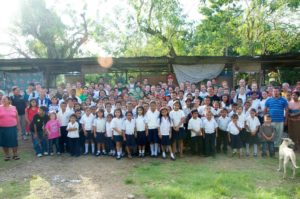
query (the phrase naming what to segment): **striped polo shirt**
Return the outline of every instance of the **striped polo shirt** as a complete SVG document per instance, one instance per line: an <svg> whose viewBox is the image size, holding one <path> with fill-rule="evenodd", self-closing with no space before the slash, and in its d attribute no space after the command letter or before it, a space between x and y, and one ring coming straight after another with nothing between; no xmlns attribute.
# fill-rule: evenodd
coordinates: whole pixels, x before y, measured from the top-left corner
<svg viewBox="0 0 300 199"><path fill-rule="evenodd" d="M271 97L273 98L269 98L266 102L265 107L269 109L269 113L272 119L272 122L284 122L284 109L288 107L288 103L286 99L282 97L277 98Z"/></svg>

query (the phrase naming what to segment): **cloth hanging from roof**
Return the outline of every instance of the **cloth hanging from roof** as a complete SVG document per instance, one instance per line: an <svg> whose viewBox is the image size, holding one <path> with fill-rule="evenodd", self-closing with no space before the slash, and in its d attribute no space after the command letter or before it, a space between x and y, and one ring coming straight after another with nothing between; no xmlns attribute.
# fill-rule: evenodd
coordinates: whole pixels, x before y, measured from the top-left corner
<svg viewBox="0 0 300 199"><path fill-rule="evenodd" d="M221 73L225 66L224 64L198 64L194 65L173 65L173 67L178 83L182 83L183 82L188 81L192 83L197 83L203 80L207 79L211 79L216 77Z"/></svg>

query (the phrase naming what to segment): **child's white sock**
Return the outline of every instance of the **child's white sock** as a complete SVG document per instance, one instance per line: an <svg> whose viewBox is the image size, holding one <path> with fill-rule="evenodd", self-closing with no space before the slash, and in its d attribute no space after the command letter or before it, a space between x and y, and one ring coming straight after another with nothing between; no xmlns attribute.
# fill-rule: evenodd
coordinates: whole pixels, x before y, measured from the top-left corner
<svg viewBox="0 0 300 199"><path fill-rule="evenodd" d="M158 150L158 144L156 142L154 145L154 155L157 156Z"/></svg>
<svg viewBox="0 0 300 199"><path fill-rule="evenodd" d="M146 153L145 152L145 150L142 150L142 154Z"/></svg>
<svg viewBox="0 0 300 199"><path fill-rule="evenodd" d="M254 154L257 155L257 144L254 144L253 149L254 147Z"/></svg>
<svg viewBox="0 0 300 199"><path fill-rule="evenodd" d="M85 144L85 153L88 153L88 150L89 144Z"/></svg>
<svg viewBox="0 0 300 199"><path fill-rule="evenodd" d="M154 155L154 144L150 144L151 154L152 155Z"/></svg>
<svg viewBox="0 0 300 199"><path fill-rule="evenodd" d="M139 154L142 154L142 150L139 150Z"/></svg>
<svg viewBox="0 0 300 199"><path fill-rule="evenodd" d="M94 154L95 150L95 144L91 144L92 150L92 154Z"/></svg>
<svg viewBox="0 0 300 199"><path fill-rule="evenodd" d="M246 153L249 154L250 153L249 146L250 146L249 143L246 143Z"/></svg>
<svg viewBox="0 0 300 199"><path fill-rule="evenodd" d="M157 144L157 153L160 153L161 151L160 146L161 145Z"/></svg>

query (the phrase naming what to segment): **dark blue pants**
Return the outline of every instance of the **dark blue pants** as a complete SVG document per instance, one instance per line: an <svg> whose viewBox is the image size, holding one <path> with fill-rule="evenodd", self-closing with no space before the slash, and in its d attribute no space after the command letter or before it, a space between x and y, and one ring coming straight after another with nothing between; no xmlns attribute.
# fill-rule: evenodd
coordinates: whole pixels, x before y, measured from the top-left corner
<svg viewBox="0 0 300 199"><path fill-rule="evenodd" d="M68 152L69 152L69 145L68 141L67 134L68 133L66 129L68 127L66 126L61 126L60 128L61 132L60 143L60 149L61 153Z"/></svg>
<svg viewBox="0 0 300 199"><path fill-rule="evenodd" d="M68 138L69 140L69 148L71 156L78 156L80 155L80 151L79 138Z"/></svg>
<svg viewBox="0 0 300 199"><path fill-rule="evenodd" d="M56 153L59 152L60 152L59 138L55 138L53 139L49 139L48 142L48 148L49 154L52 153L53 153L53 145L55 145L56 149Z"/></svg>
<svg viewBox="0 0 300 199"><path fill-rule="evenodd" d="M215 146L216 134L214 133L211 134L205 133L205 146L206 156L214 156L215 154Z"/></svg>

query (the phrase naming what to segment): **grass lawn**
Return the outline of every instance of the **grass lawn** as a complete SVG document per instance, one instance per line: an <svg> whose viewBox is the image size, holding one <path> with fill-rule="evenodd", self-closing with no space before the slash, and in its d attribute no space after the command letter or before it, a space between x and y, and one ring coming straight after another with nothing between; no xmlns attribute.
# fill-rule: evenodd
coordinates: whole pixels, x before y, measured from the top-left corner
<svg viewBox="0 0 300 199"><path fill-rule="evenodd" d="M205 159L187 158L173 162L169 160L163 161L158 161L154 160L147 164L136 166L128 176L124 179L124 183L135 185L139 190L135 193L138 195L144 195L148 198L155 198L159 199L163 198L178 199L213 198L258 198L267 199L284 198L288 199L295 198L300 198L300 173L298 168L297 174L295 179L282 180L282 173L277 173L278 159L263 159L259 158L255 159L251 158L247 159L238 159L219 155L216 159L210 158ZM290 168L288 174L291 175Z"/></svg>

